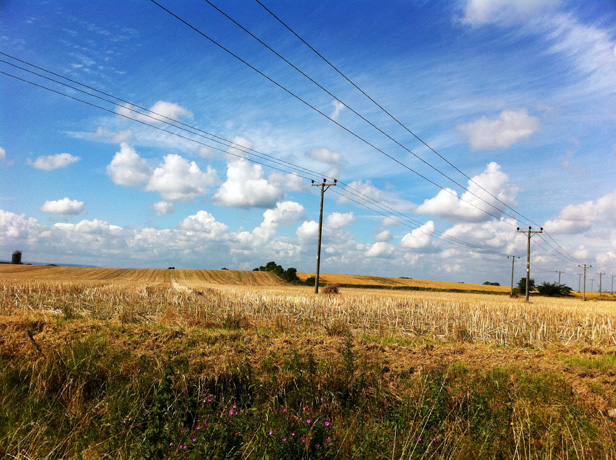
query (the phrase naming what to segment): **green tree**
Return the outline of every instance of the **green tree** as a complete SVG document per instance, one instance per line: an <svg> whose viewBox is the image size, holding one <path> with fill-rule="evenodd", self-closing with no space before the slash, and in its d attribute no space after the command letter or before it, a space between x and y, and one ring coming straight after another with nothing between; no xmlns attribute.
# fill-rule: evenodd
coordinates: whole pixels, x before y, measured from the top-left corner
<svg viewBox="0 0 616 460"><path fill-rule="evenodd" d="M537 287L539 294L543 296L570 296L572 289L568 286L562 284L556 283L551 283L545 282Z"/></svg>
<svg viewBox="0 0 616 460"><path fill-rule="evenodd" d="M525 293L526 291L526 277L522 277L518 283L518 286L520 290L520 293ZM531 278L530 277L529 284L529 292L533 291L535 288L535 280Z"/></svg>

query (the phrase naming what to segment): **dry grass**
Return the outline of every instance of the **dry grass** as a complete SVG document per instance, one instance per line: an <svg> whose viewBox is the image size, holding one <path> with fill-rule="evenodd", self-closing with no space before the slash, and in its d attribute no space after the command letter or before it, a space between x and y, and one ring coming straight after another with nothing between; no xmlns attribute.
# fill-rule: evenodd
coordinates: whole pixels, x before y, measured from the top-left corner
<svg viewBox="0 0 616 460"><path fill-rule="evenodd" d="M533 458L534 443L551 441L541 435L562 429L557 412L562 410L565 396L588 410L585 420L592 420L606 432L600 435L572 433L571 445L578 447L594 442L613 442L613 422L602 415L616 405L616 370L613 359L616 354L616 309L613 302L584 302L574 299L533 298L531 303L502 296L445 292L421 292L344 288L340 295L315 296L312 287L284 286L270 273L196 270L118 270L51 267L1 267L0 292L0 356L22 373L32 371L28 395L58 395L70 421L89 421L88 417L103 416L115 402L110 395L88 407L92 381L138 382L135 377L153 365L162 370L166 358L185 370L178 382L198 376L200 382L217 381L239 373L240 361L255 371L254 381L272 388L273 394L291 394L306 373L314 372L315 382L307 381L306 388L330 388L332 379L349 373L348 379L359 383L365 374L371 381L362 398L377 394L388 395L393 409L402 401L414 401L408 379L428 377L437 366L445 366L459 387L450 391L461 402L450 405L448 411L461 410L468 401L467 378L475 377L477 394L496 381L494 393L512 402L510 422L518 458ZM52 431L24 424L9 441L17 453L55 441ZM475 458L477 445L468 440L468 454L458 438L470 428L457 418L464 429L447 441L453 450L441 452L441 458ZM137 403L125 420L146 409L145 402ZM78 431L71 431L75 438L62 442L78 445ZM423 404L431 413L437 406L431 401ZM365 426L357 431L358 440L366 436ZM397 433L393 431L394 441L390 457L394 458ZM321 365L310 372L312 357ZM616 449L613 445L604 451L611 455ZM83 367L83 382L76 377ZM409 458L398 451L395 458ZM562 378L554 384L552 375ZM477 399L477 409L485 406ZM552 396L561 387L562 394ZM540 403L540 410L531 406Z"/></svg>

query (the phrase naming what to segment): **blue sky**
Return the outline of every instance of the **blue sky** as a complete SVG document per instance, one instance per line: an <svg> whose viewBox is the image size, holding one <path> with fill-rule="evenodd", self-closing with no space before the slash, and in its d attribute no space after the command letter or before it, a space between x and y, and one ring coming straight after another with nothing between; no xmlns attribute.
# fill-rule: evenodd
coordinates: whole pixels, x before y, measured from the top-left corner
<svg viewBox="0 0 616 460"><path fill-rule="evenodd" d="M336 178L342 183L326 192L322 271L471 282L496 281L508 285L512 266L506 255L526 256L526 239L515 228L544 227L548 232L533 238L533 278L553 282L563 270L563 281L577 289L579 264L591 264L590 277L616 272L616 8L611 1L568 2L553 0L504 0L352 2L262 1L271 11L405 126L398 124L335 71L255 1L211 2L331 93L324 92L206 2L163 0L159 3L278 84L244 64L150 1L44 2L7 0L0 7L0 71L103 107L104 111L0 73L0 259L8 260L15 249L23 250L24 260L120 267L252 268L270 261L314 272L319 204L318 190L306 179ZM71 79L85 94L28 72L60 80L44 69ZM281 171L248 161L266 162L253 151L275 158ZM79 83L152 111L138 109L87 89ZM161 122L179 119L192 133ZM226 141L218 145L200 135L204 131ZM523 275L523 259L519 262L516 279Z"/></svg>

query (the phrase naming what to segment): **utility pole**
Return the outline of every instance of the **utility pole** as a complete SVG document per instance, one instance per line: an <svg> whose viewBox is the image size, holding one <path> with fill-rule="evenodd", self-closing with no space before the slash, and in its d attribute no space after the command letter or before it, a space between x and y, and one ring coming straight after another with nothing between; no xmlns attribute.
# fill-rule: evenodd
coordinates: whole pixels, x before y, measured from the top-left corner
<svg viewBox="0 0 616 460"><path fill-rule="evenodd" d="M611 292L613 296L614 293L614 279L616 275L610 275L612 280L611 285Z"/></svg>
<svg viewBox="0 0 616 460"><path fill-rule="evenodd" d="M590 279L591 283L591 292L594 292L594 278L592 278Z"/></svg>
<svg viewBox="0 0 616 460"><path fill-rule="evenodd" d="M600 272L596 274L598 274L600 278L599 279L599 298L601 301L602 293L602 276L606 275L605 274L605 273Z"/></svg>
<svg viewBox="0 0 616 460"><path fill-rule="evenodd" d="M578 267L583 268L584 286L583 301L586 301L586 274L587 268L591 268L592 266L590 265L588 266L585 264L581 265L578 265Z"/></svg>
<svg viewBox="0 0 616 460"><path fill-rule="evenodd" d="M577 274L579 279L578 280L578 292L581 292L581 281L582 273L579 273Z"/></svg>
<svg viewBox="0 0 616 460"><path fill-rule="evenodd" d="M513 293L514 277L514 266L516 257L519 259L521 258L519 256L507 256L507 258L511 258L512 260L512 264L511 283L511 291L510 296L513 297Z"/></svg>
<svg viewBox="0 0 616 460"><path fill-rule="evenodd" d="M518 233L522 233L527 234L527 257L526 280L526 301L529 302L529 293L530 271L530 250L531 244L530 246L531 238L532 234L542 233L544 228L540 227L540 231L532 231L532 227L529 226L528 231L521 231L519 227L517 229Z"/></svg>
<svg viewBox="0 0 616 460"><path fill-rule="evenodd" d="M558 281L559 286L561 283L561 274L563 274L566 272L562 271L556 271L556 274L557 272L559 276Z"/></svg>
<svg viewBox="0 0 616 460"><path fill-rule="evenodd" d="M315 282L315 294L318 294L319 285L320 269L320 260L321 250L322 234L323 212L324 197L324 193L331 187L336 185L338 179L334 179L334 183L328 183L324 178L322 184L316 184L312 180L312 186L319 187L321 190L320 209L319 226L318 241L317 260Z"/></svg>

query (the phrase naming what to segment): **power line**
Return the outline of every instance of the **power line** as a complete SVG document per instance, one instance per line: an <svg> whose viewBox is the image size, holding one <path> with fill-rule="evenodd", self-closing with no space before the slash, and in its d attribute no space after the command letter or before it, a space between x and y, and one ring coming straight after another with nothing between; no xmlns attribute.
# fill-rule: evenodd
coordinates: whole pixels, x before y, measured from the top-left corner
<svg viewBox="0 0 616 460"><path fill-rule="evenodd" d="M346 102L320 84L258 37L214 4L209 0L203 0L224 16L279 58L308 80L331 97L341 103L354 114L386 137L400 147L426 165L462 189L491 207L507 216L515 219L515 217L508 214L470 190L430 163L419 156L358 112ZM501 203L503 202L479 185L479 187L495 199Z"/></svg>
<svg viewBox="0 0 616 460"><path fill-rule="evenodd" d="M259 0L255 0L260 6L279 22L319 57L356 89L400 126L440 158L470 181L487 193L493 198L518 215L534 225L539 225L524 216L513 208L508 205L495 196L476 182L424 141L404 124L400 121L356 84L333 64L320 53L268 8Z"/></svg>
<svg viewBox="0 0 616 460"><path fill-rule="evenodd" d="M149 0L154 4L219 48L259 74L278 87L314 111L338 126L342 129L370 147L430 183L461 201L498 220L502 220L500 216L495 215L458 196L457 193L442 186L416 171L396 158L377 147L358 134L343 125L327 115L296 94L279 83L252 65L188 22L154 0ZM508 225L515 227L517 226L504 220Z"/></svg>
<svg viewBox="0 0 616 460"><path fill-rule="evenodd" d="M405 221L394 220L412 229L417 230L433 238L433 233L452 243L471 251L497 255L497 253L444 234L438 231L428 232L421 228L424 224L405 215L385 204L367 195L343 182L339 182L345 192L350 193L366 202L372 202L374 206L388 212L384 213L375 210L375 209L348 196L343 195L336 191L336 193L365 208L390 218L392 213L400 216ZM0 70L0 73L18 80L73 100L124 118L195 143L220 151L281 172L293 174L306 180L314 180L311 178L293 171L286 170L249 158L222 149L175 132L129 116L53 89ZM155 118L147 113L143 113L101 97L84 91L71 85L55 80L15 65L1 59L0 61L48 80L112 104L118 107L123 107L139 115L148 117L154 120L199 136L199 133L193 133L190 129L198 130L194 127L137 105L107 93L107 96L133 106L138 107L147 112L171 120L169 122ZM292 163L279 160L287 168L295 167L304 169L314 177L323 176L315 171L308 170ZM246 149L245 153L253 156L252 150L228 140L217 136L218 138L228 142L228 146L239 149ZM170 122L176 122L188 127L189 129L177 126ZM418 228L407 225L404 221L413 222ZM75 80L70 80L77 85L86 86ZM93 87L87 87L94 91L101 92ZM269 155L258 152L262 155L275 159ZM36 67L41 70L48 71L41 67ZM66 78L58 74L54 74L62 78ZM3 53L6 56L12 57Z"/></svg>
<svg viewBox="0 0 616 460"><path fill-rule="evenodd" d="M474 184L493 198L516 214L534 225L539 226L539 225L516 210L484 188L442 155L416 134L368 94L339 69L330 61L326 58L309 43L273 12L268 8L259 0L255 0L259 5L283 26L320 58L343 78L389 117L426 147L462 175L470 182ZM568 254L566 250L556 242L548 232L545 232L548 237L561 249L563 254L568 258L577 263L580 263L576 258ZM468 190L446 175L439 170L420 158L420 160L429 165L457 185L468 191ZM370 124L373 125L366 120L349 107L347 107ZM514 217L509 215L501 210L498 210L510 217ZM278 54L266 45L264 44L266 46L273 52L278 55ZM205 0L211 5L214 6L209 0ZM479 197L478 198L487 203L487 202ZM325 90L329 94L334 97L332 94ZM473 193L469 191L472 195L477 196ZM255 36L246 31L253 37ZM402 147L409 151L403 145ZM413 152L410 152L418 158ZM262 43L260 39L256 38ZM377 129L382 132L378 127ZM286 59L282 58L287 62ZM394 140L397 144L399 143Z"/></svg>

